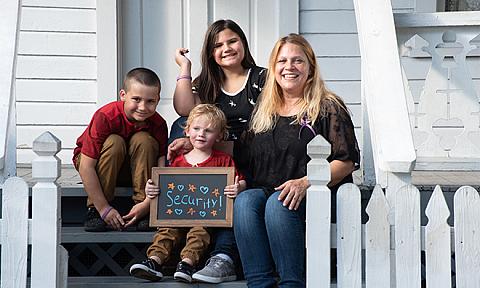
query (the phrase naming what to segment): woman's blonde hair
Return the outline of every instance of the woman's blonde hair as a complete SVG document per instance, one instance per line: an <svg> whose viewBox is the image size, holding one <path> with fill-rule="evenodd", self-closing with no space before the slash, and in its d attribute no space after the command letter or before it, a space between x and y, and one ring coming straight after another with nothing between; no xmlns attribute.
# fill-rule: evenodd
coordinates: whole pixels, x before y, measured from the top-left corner
<svg viewBox="0 0 480 288"><path fill-rule="evenodd" d="M269 60L268 72L266 82L253 113L250 129L255 133L261 133L273 129L278 117L278 112L284 103L283 93L282 89L275 79L275 67L280 49L287 43L293 44L301 48L306 56L309 67L309 74L303 90L303 95L298 104L302 106L297 114L294 123L300 123L304 117L311 121L313 126L319 115L325 117L326 111L324 106L325 100L329 100L346 110L345 103L336 95L327 89L324 82L321 78L314 52L312 48L305 38L297 34L293 33L279 39L272 50Z"/></svg>
<svg viewBox="0 0 480 288"><path fill-rule="evenodd" d="M184 129L184 133L187 133L194 119L195 119L201 116L205 116L210 123L211 127L220 131L220 135L222 135L222 140L226 140L228 137L228 129L227 120L225 115L222 110L221 110L216 106L212 104L199 104L193 108L189 114Z"/></svg>

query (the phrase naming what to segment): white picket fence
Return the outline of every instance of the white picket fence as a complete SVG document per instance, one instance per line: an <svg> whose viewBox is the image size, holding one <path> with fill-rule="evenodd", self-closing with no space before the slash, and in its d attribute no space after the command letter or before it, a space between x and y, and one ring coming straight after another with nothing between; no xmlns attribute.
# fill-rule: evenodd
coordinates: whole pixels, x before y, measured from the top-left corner
<svg viewBox="0 0 480 288"><path fill-rule="evenodd" d="M28 186L23 179L16 177L10 177L5 181L2 191L1 247L1 288L22 288L27 287L27 253L28 245L31 244L31 287L40 288L67 287L68 253L60 244L61 238L60 188L55 182L60 175L60 160L55 155L61 150L61 141L49 132L45 132L33 142L33 150L38 156L32 163L32 176L38 182L32 189L32 220L28 217L29 197Z"/></svg>
<svg viewBox="0 0 480 288"><path fill-rule="evenodd" d="M440 186L436 187L429 201L425 213L428 218L428 226L420 227L420 195L418 189L411 184L401 187L393 198L396 203L389 203L382 189L377 185L374 190L366 210L370 220L365 225L361 225L361 197L359 188L353 184L346 184L340 187L337 194L337 225L330 225L330 191L326 185L330 177L329 165L326 159L330 153L330 144L319 135L309 145L309 154L312 159L308 165L308 178L312 185L307 193L307 287L324 288L330 287L330 248L337 248L337 287L362 288L362 268L365 273L365 287L370 288L386 287L409 288L421 288L421 250L425 251L426 259L426 285L430 288L445 288L452 287L451 256L455 250L456 287L469 288L480 288L480 198L478 193L473 187L463 186L457 190L454 197L454 228L446 223L450 213ZM392 205L395 207L394 217L389 217ZM365 249L365 261L362 263L362 249Z"/></svg>

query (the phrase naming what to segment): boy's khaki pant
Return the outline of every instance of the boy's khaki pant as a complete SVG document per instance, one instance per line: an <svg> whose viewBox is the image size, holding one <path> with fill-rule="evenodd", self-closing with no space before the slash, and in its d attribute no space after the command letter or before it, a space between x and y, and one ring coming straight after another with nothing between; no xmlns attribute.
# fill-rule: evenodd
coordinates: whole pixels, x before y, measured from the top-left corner
<svg viewBox="0 0 480 288"><path fill-rule="evenodd" d="M115 198L115 186L133 187L133 194L132 198L135 204L145 200L145 186L146 182L151 176L151 168L158 165L157 161L159 156L159 144L156 139L146 132L142 131L134 134L127 143L123 138L116 134L112 134L104 141L96 167L96 171L106 199L109 203ZM78 170L81 160L81 153L77 157L77 165L76 169ZM93 202L87 197L87 207L93 207Z"/></svg>
<svg viewBox="0 0 480 288"><path fill-rule="evenodd" d="M155 256L159 257L162 265L168 260L174 247L178 246L182 239L186 238L186 245L180 252L181 259L188 258L192 260L195 267L206 250L207 250L210 243L210 236L206 229L202 227L193 227L191 228L159 228L155 234L153 239L153 243L148 247L147 254L148 257Z"/></svg>

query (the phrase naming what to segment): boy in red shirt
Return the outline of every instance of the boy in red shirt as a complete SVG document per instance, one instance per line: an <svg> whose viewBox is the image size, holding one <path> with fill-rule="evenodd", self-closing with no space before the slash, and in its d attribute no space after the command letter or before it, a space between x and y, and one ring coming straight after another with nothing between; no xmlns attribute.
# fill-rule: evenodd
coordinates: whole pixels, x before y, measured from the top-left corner
<svg viewBox="0 0 480 288"><path fill-rule="evenodd" d="M121 100L110 103L97 110L87 128L77 140L77 146L74 150L73 162L80 175L83 182L84 188L88 195L87 204L88 209L85 224L85 231L96 232L106 231L108 226L116 230L121 230L137 222L137 230L149 229L147 213L150 199L145 197L145 182L150 178L151 168L155 166L164 166L167 140L167 126L165 121L155 110L159 101L161 86L158 76L151 70L144 68L136 68L127 73L121 90L119 94ZM114 197L115 188L118 180L119 184L133 186L133 194L132 198L135 203L128 214L123 216L114 208L110 204Z"/></svg>
<svg viewBox="0 0 480 288"><path fill-rule="evenodd" d="M204 227L181 228L164 228L160 227L154 236L153 242L147 250L147 259L140 263L132 265L130 269L130 274L135 277L157 282L163 278L162 266L169 258L175 244L179 243L182 238L186 238L186 243L180 254L181 260L177 266L174 278L180 281L190 283L196 266L203 254L207 249L210 243L210 235ZM233 159L230 155L213 149L214 144L227 138L227 121L223 112L213 104L199 104L192 109L186 122L185 133L194 148L188 153L177 156L169 166L176 167L235 167ZM228 197L233 198L247 187L243 176L236 171L234 184L226 186L223 194ZM159 193L159 187L154 185L150 178L146 185L147 198L155 198Z"/></svg>

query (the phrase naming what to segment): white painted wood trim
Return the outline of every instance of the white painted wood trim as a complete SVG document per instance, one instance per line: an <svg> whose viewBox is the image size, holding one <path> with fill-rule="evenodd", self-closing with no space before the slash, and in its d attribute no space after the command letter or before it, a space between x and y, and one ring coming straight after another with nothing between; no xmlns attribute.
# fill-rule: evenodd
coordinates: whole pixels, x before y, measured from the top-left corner
<svg viewBox="0 0 480 288"><path fill-rule="evenodd" d="M426 13L399 13L394 15L395 23L396 28L418 27L428 27L451 26L476 26L480 25L480 11L470 11L466 12L448 12Z"/></svg>
<svg viewBox="0 0 480 288"><path fill-rule="evenodd" d="M16 150L15 91L15 82L16 60L21 14L21 0L9 1L2 3L2 8L0 12L1 25L0 32L0 61L0 88L2 92L0 98L0 185L4 182L7 177L16 175Z"/></svg>
<svg viewBox="0 0 480 288"><path fill-rule="evenodd" d="M408 110L405 99L400 62L398 52L392 9L390 1L376 0L368 1L354 0L355 10L362 60L365 67L364 72L368 85L365 94L366 101L363 105L368 105L369 126L372 138L372 145L379 148L373 149L375 153L374 158L375 164L380 170L394 172L410 172L413 167L416 155L415 154L410 126Z"/></svg>
<svg viewBox="0 0 480 288"><path fill-rule="evenodd" d="M362 288L362 260L361 253L362 247L361 204L361 197L359 187L351 183L346 183L339 188L337 194L337 253L337 284L339 287Z"/></svg>
<svg viewBox="0 0 480 288"><path fill-rule="evenodd" d="M317 135L307 146L307 153L311 157L311 161L307 165L307 176L311 186L307 189L306 218L306 245L307 257L306 261L307 265L306 270L307 288L330 288L330 246L331 237L331 192L327 185L330 181L330 165L326 159L331 154L331 145L321 135Z"/></svg>
<svg viewBox="0 0 480 288"><path fill-rule="evenodd" d="M26 287L27 281L27 259L28 229L28 186L23 179L16 177L10 177L5 183L2 194L2 216L1 251L1 288L20 288Z"/></svg>
<svg viewBox="0 0 480 288"><path fill-rule="evenodd" d="M426 266L426 279L428 287L445 288L451 288L451 242L450 227L447 223L447 219L451 215L441 189L437 184L426 208L425 213L429 220L427 225L425 228L425 244Z"/></svg>
<svg viewBox="0 0 480 288"><path fill-rule="evenodd" d="M118 35L117 20L118 0L98 0L96 12L97 22L97 104L98 108L110 102L115 100L119 89L119 84L118 65L119 58L118 47Z"/></svg>

